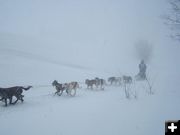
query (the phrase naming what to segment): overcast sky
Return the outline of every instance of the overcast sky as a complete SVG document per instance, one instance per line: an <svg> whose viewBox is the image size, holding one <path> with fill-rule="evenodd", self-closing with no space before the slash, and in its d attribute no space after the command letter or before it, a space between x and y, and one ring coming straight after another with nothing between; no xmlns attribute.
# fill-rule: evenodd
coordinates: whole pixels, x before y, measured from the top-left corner
<svg viewBox="0 0 180 135"><path fill-rule="evenodd" d="M130 37L134 36L142 38L151 36L155 37L154 35L158 31L154 29L160 26L159 16L163 14L167 6L166 1L160 0L139 0L137 1L133 0L129 1L125 0L78 0L37 0L26 1L22 0L0 0L0 26L0 32L6 32L18 34L22 34L36 36L53 36L61 38L65 40L67 39L71 39L77 42L82 39L87 40L93 41L105 39L113 40L117 40L124 39L124 37Z"/></svg>
<svg viewBox="0 0 180 135"><path fill-rule="evenodd" d="M37 54L44 51L44 56L49 57L53 59L57 58L61 61L65 60L73 63L78 60L81 65L85 64L86 66L95 65L108 67L109 66L114 67L116 61L116 67L121 67L124 60L124 64L128 65L127 61L130 61L130 65L137 64L138 59L134 58L134 64L132 61L134 54L134 44L140 40L146 40L153 45L155 50L161 50L162 56L169 53L169 51L174 52L174 55L167 56L164 60L177 58L179 49L175 44L178 44L168 38L169 30L163 23L165 21L160 18L168 11L169 6L166 0L28 0L30 1L22 0L0 0L0 23L1 47L17 48L27 52L32 52Z"/></svg>

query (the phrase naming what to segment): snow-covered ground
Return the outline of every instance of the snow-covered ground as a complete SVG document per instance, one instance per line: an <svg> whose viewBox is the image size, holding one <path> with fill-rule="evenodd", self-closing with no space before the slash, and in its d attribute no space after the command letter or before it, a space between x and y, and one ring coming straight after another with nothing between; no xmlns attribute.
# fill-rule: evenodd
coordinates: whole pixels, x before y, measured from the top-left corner
<svg viewBox="0 0 180 135"><path fill-rule="evenodd" d="M21 85L34 85L34 88L28 91L24 91L24 103L19 102L15 105L11 105L5 108L3 102L0 103L0 125L1 133L5 135L17 134L21 135L25 134L30 135L37 135L41 134L46 135L73 135L71 134L80 135L101 135L99 134L108 135L130 134L141 135L164 134L164 120L179 119L180 109L178 109L176 105L180 102L179 91L175 89L164 90L158 86L158 82L162 85L158 77L153 86L154 95L148 95L148 86L146 82L135 82L130 86L129 86L132 93L136 93L137 98L135 99L132 95L131 99L126 99L124 88L123 86L106 86L104 91L102 90L88 90L84 84L84 78L92 78L95 73L90 70L77 69L72 67L67 68L51 64L38 61L39 62L28 60L27 58L14 56L17 57L16 62L21 63L20 66L14 63L14 60L10 62L5 60L1 62L2 71L9 71L1 73L1 75L8 75L9 82L2 81L0 85L7 84L3 87L12 86L16 84ZM65 92L61 97L57 96L54 96L55 89L51 85L54 78L61 82L66 82L75 80L79 81L82 88L77 90L77 95L74 97L68 97ZM42 88L38 85L50 85ZM167 86L169 84L163 84Z"/></svg>
<svg viewBox="0 0 180 135"><path fill-rule="evenodd" d="M165 121L180 119L180 110L178 106L180 102L180 62L178 61L180 48L179 43L174 42L167 37L169 33L160 16L163 15L168 7L164 0L141 0L133 2L129 0L110 1L106 0L72 1L74 0L66 1L45 0L29 1L20 0L16 1L0 1L0 79L0 87L22 86L33 85L32 89L23 92L25 101L23 103L19 102L17 104L4 107L4 103L0 101L0 134L5 135L92 135L163 135L165 130ZM138 73L138 65L141 59L137 56L136 43L142 40L147 41L152 47L152 54L147 63L147 72L152 88L154 94L149 94L147 82L134 82L129 86L132 97L129 99L126 98L123 86L106 86L104 90L88 90L84 83L85 79L92 79L96 77L107 79L108 77L115 76L129 75L133 77ZM80 82L81 89L78 89L75 97L69 97L64 92L62 96L54 96L55 89L50 85L55 79L62 83L74 81Z"/></svg>
<svg viewBox="0 0 180 135"><path fill-rule="evenodd" d="M125 98L125 94L123 88L115 87L108 87L103 91L94 90L94 91L83 89L78 90L77 96L73 97L69 97L65 94L61 97L53 96L54 89L50 87L48 88L43 88L33 89L24 93L25 95L25 103L19 103L13 106L5 107L1 106L0 116L1 120L1 132L4 134L20 134L20 135L25 133L29 135L34 134L42 134L46 135L55 134L70 135L75 134L79 135L88 134L86 135L94 134L96 135L103 134L107 135L112 134L116 135L121 134L136 134L140 135L149 134L164 134L164 124L165 120L172 119L178 119L180 111L175 108L174 104L178 104L180 100L176 95L171 93L163 95L157 93L154 95L149 96L145 91L141 90L142 96L138 95L138 99L131 99L129 100ZM169 98L172 96L174 98Z"/></svg>

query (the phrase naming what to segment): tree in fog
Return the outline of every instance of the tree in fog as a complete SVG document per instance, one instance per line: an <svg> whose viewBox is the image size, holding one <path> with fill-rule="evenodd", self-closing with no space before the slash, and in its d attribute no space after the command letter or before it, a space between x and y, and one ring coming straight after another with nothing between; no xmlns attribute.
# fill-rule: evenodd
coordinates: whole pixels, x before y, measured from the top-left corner
<svg viewBox="0 0 180 135"><path fill-rule="evenodd" d="M172 31L171 37L174 39L179 40L180 40L180 0L168 0L168 1L170 4L170 12L169 14L165 16L166 22L166 23Z"/></svg>

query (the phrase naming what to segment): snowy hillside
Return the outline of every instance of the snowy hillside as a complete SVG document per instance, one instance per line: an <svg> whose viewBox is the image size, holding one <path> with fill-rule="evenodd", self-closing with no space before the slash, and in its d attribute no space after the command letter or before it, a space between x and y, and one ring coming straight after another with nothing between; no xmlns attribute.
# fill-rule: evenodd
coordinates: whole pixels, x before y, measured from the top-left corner
<svg viewBox="0 0 180 135"><path fill-rule="evenodd" d="M22 86L33 85L32 89L23 92L24 98L24 102L13 105L4 106L4 102L0 102L0 134L5 135L93 135L164 135L164 125L166 120L175 120L180 119L180 109L177 107L180 102L180 70L180 62L178 61L180 48L179 44L168 38L166 33L169 32L164 25L160 17L166 11L167 3L163 0L142 0L134 2L129 0L109 1L110 0L66 1L46 0L28 1L19 0L15 1L0 1L0 75L1 79L0 83L0 87ZM149 94L149 87L146 81L135 81L127 87L131 95L130 99L126 98L124 86L107 85L104 90L95 89L91 90L86 88L85 79L92 79L96 77L107 79L112 76L122 77L122 75L129 75L133 77L139 72L138 65L141 59L137 55L137 49L136 44L140 41L147 41L151 47L146 53L141 50L142 54L152 53L146 62L147 66L147 75L152 86L153 94ZM77 90L76 97L67 96L64 92L62 96L53 95L56 90L51 84L54 79L61 83L75 81L79 82L81 88Z"/></svg>
<svg viewBox="0 0 180 135"><path fill-rule="evenodd" d="M101 134L105 135L134 134L141 135L164 134L164 121L170 119L179 119L180 110L177 110L174 104L178 104L180 102L178 90L163 90L158 85L159 77L156 81L153 87L154 95L148 95L148 87L146 82L139 82L133 83L130 87L130 89L133 93L136 92L136 100L132 95L131 99L126 99L124 88L123 86L106 86L105 90L88 90L83 82L85 78L92 78L101 74L104 78L108 77L108 74L70 67L63 66L41 61L31 60L22 55L25 54L19 53L17 57L12 53L14 56L12 61L7 59L11 59L12 57L5 56L7 60L1 61L1 75L8 77L9 83L6 79L1 81L1 85L5 87L16 85L34 85L34 88L28 91L24 91L24 98L25 102L23 103L18 102L16 105L11 105L5 108L3 102L0 103L1 108L0 111L0 117L1 121L0 125L2 133L6 135L17 134L21 135L25 134L29 135L36 134L51 135L49 134L58 135L70 135L74 134L79 135L97 135ZM78 89L76 97L68 97L65 92L61 97L57 96L54 96L55 88L51 87L51 82L55 79L61 82L67 82L75 80L80 82L82 89ZM46 87L39 85L50 85ZM21 63L19 65L15 63Z"/></svg>

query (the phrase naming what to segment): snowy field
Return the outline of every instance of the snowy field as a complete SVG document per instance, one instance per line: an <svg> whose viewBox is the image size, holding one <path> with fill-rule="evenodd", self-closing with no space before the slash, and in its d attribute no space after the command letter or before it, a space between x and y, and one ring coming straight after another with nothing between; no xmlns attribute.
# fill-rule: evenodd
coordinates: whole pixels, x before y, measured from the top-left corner
<svg viewBox="0 0 180 135"><path fill-rule="evenodd" d="M137 1L123 0L110 0L68 1L45 0L28 1L20 0L6 1L0 0L0 83L0 87L22 86L33 85L32 89L22 92L25 95L23 104L19 101L14 105L4 106L4 102L0 102L0 135L164 135L165 129L165 120L180 120L180 109L178 106L180 102L180 60L180 49L179 42L175 42L168 37L169 31L160 17L168 8L168 4L163 0L141 0ZM127 100L123 86L106 86L104 90L100 90L96 89L92 90L86 88L85 79L92 79L96 77L107 79L112 76L122 77L122 75L129 75L133 77L139 72L138 65L141 59L144 59L143 55L138 56L137 53L142 53L150 57L146 60L147 68L147 75L152 86L153 94L149 94L149 88L146 81L139 82L135 81L128 86L131 94L131 98ZM68 96L64 92L62 96L54 95L55 89L51 85L54 79L61 83L76 81L80 83L80 89L78 89L75 97ZM140 41L144 41L150 45L148 49L138 51L136 44Z"/></svg>
<svg viewBox="0 0 180 135"><path fill-rule="evenodd" d="M30 135L37 135L41 134L46 135L73 135L71 134L80 135L109 135L130 134L141 135L164 134L164 124L165 120L174 119L179 119L180 110L176 106L180 101L179 95L180 93L178 89L162 89L158 84L162 85L161 81L157 79L153 86L153 95L148 95L148 86L146 82L135 82L129 86L132 93L136 92L136 99L133 95L130 99L126 99L124 88L123 86L106 86L104 90L88 90L82 81L88 76L92 77L95 73L91 71L79 70L72 68L60 68L60 66L49 64L47 63L31 61L25 58L21 58L15 56L18 63L22 63L21 66L11 64L8 66L9 61L1 61L1 65L6 65L6 68L1 67L2 71L8 71L9 67L9 72L0 73L3 75L9 75L9 80L4 87L11 86L16 84L23 85L23 84L30 85L34 85L34 87L28 91L24 91L24 103L19 102L15 105L10 105L5 108L3 102L0 103L0 125L1 133L8 135L14 134L23 135L25 134ZM54 78L62 82L66 82L75 80L79 81L82 88L77 90L77 95L74 97L68 97L65 92L61 97L57 96L54 96L55 89L50 85ZM11 68L16 71L17 72L10 71ZM48 85L50 86L39 86L44 84ZM42 73L48 73L48 76ZM91 73L89 76L86 72ZM1 83L2 85L6 83Z"/></svg>
<svg viewBox="0 0 180 135"><path fill-rule="evenodd" d="M136 134L140 135L149 134L164 134L164 124L165 120L170 119L178 119L180 112L174 105L179 103L180 99L176 95L177 93L172 94L172 93L163 94L157 93L154 95L148 95L145 91L145 89L140 89L141 84L139 84L138 93L138 99L131 99L129 100L125 98L125 94L123 88L115 87L107 87L104 91L94 90L93 91L85 89L84 88L77 91L77 95L74 97L68 97L65 93L61 97L57 96L53 96L54 89L50 87L51 88L43 88L33 89L24 93L25 95L25 103L19 103L13 106L3 107L3 104L1 104L0 118L1 120L1 132L4 134L18 134L23 135L25 132L27 135L36 134L41 134L48 135L52 134L56 135L73 135L71 134L81 135L85 134L89 135L93 134L97 135L102 134L108 135L113 134L113 135L124 134Z"/></svg>

